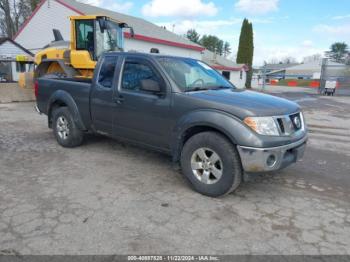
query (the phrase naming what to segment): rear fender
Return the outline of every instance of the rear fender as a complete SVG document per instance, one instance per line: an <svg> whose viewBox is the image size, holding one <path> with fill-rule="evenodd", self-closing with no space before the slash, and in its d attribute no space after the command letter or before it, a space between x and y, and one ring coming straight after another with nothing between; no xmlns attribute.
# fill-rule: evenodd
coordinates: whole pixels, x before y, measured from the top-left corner
<svg viewBox="0 0 350 262"><path fill-rule="evenodd" d="M57 90L57 91L53 93L49 100L47 112L48 112L48 124L51 129L52 123L52 117L53 109L57 107L63 106L67 106L69 109L73 117L73 119L79 129L83 130L87 130L87 129L83 122L78 108L74 100L71 95L67 92L62 90Z"/></svg>

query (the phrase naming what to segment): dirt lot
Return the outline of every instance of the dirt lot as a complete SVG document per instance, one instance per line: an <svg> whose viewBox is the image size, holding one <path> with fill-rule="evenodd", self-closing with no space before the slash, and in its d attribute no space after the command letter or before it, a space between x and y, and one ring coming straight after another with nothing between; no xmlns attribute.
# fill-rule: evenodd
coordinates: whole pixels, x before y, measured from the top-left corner
<svg viewBox="0 0 350 262"><path fill-rule="evenodd" d="M89 136L83 146L75 149L64 149L57 144L51 131L47 128L45 116L39 116L33 109L33 103L0 104L0 253L10 252L24 254L199 254L350 254L350 97L318 97L312 94L297 92L288 93L280 91L275 94L297 101L303 106L310 129L309 144L303 161L278 173L261 175L242 185L236 193L217 199L201 196L190 189L180 174L172 169L170 157L119 143L106 138Z"/></svg>

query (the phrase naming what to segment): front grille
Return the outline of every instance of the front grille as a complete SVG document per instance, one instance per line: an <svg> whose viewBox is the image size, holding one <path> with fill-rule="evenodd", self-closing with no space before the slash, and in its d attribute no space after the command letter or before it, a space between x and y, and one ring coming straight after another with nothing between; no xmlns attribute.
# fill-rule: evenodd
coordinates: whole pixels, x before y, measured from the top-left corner
<svg viewBox="0 0 350 262"><path fill-rule="evenodd" d="M285 116L275 118L278 125L280 133L283 135L290 135L302 129L303 127L303 122L302 117L300 112L298 113L297 113Z"/></svg>

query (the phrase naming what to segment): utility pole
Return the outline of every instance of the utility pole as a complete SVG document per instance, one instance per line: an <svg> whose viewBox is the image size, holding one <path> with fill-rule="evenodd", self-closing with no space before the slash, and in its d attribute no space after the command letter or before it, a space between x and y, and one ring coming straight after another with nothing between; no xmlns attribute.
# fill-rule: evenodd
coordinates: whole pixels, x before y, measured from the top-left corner
<svg viewBox="0 0 350 262"><path fill-rule="evenodd" d="M262 79L263 83L262 88L263 92L265 90L266 82L266 65L267 65L266 61L264 61L263 72Z"/></svg>
<svg viewBox="0 0 350 262"><path fill-rule="evenodd" d="M326 80L326 69L328 61L327 57L322 59L321 67L320 84L318 91L320 95L324 89Z"/></svg>

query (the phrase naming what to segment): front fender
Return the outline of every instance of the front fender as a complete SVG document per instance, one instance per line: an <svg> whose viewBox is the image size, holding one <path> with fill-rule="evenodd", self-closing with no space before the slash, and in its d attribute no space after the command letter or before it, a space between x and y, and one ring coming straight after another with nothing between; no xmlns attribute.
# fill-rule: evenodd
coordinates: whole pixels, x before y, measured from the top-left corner
<svg viewBox="0 0 350 262"><path fill-rule="evenodd" d="M51 118L52 110L56 104L65 104L69 109L72 114L74 122L75 122L78 128L82 130L86 130L86 128L83 122L78 108L72 96L67 92L63 90L57 90L57 91L53 93L49 99L48 104L47 113L48 111L48 116L49 126L51 126L50 120Z"/></svg>
<svg viewBox="0 0 350 262"><path fill-rule="evenodd" d="M243 124L241 120L225 112L217 110L207 109L209 110L197 110L189 113L180 118L172 132L172 142L171 149L174 161L178 160L181 153L182 148L186 131L193 127L208 127L216 130L222 133L228 137L233 144L238 145L261 147L262 146L261 139L253 132L249 128Z"/></svg>

